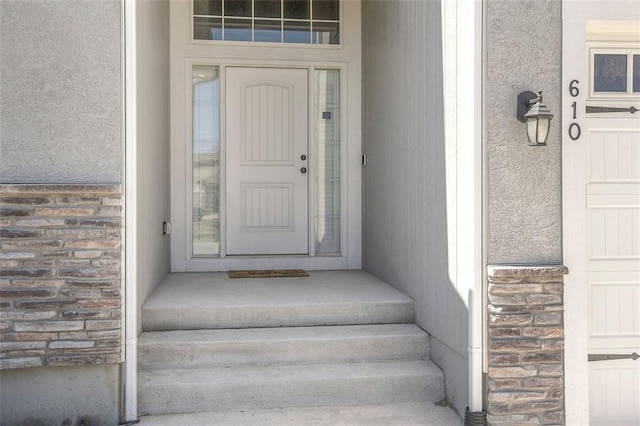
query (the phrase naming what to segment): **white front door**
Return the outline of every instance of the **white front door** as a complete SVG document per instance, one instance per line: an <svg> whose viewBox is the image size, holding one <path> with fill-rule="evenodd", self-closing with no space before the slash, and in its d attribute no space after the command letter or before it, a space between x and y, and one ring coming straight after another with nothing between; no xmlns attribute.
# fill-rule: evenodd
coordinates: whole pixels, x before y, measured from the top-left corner
<svg viewBox="0 0 640 426"><path fill-rule="evenodd" d="M563 177L565 261L571 272L566 284L567 326L567 361L568 425L572 420L568 413L577 412L579 402L570 393L580 392L576 376L581 373L587 379L588 411L583 417L592 425L640 425L640 362L635 354L640 354L640 118L636 111L640 103L640 22L608 22L586 19L579 22L566 22L576 33L580 46L565 43L565 52L576 57L571 60L565 56L564 103ZM576 336L583 337L584 343L577 340Z"/></svg>
<svg viewBox="0 0 640 426"><path fill-rule="evenodd" d="M226 67L226 254L234 255L309 254L309 192L308 69Z"/></svg>

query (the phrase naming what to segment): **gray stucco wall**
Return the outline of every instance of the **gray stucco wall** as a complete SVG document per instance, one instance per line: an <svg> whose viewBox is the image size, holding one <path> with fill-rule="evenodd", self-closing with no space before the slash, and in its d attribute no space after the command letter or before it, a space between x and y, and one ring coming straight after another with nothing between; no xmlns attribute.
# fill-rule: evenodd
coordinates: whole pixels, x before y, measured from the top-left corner
<svg viewBox="0 0 640 426"><path fill-rule="evenodd" d="M561 216L561 0L485 0L487 6L485 118L487 134L488 176L488 260L489 264L508 263L558 263L562 261ZM516 98L519 93L526 90L543 91L544 101L554 114L547 145L542 147L528 146L525 125L516 120Z"/></svg>
<svg viewBox="0 0 640 426"><path fill-rule="evenodd" d="M137 29L138 75L137 79L138 89L137 104L138 120L137 151L138 161L138 253L137 257L138 277L138 331L141 332L142 305L168 272L170 264L170 244L169 235L162 236L162 222L170 219L169 125L169 0L139 1L136 5Z"/></svg>
<svg viewBox="0 0 640 426"><path fill-rule="evenodd" d="M460 411L466 407L467 370L466 365L468 316L464 298L468 292L455 279L456 251L455 141L449 146L445 143L442 50L442 29L440 3L433 1L369 1L363 3L364 150L369 161L364 171L364 268L416 299L416 322L432 335L432 358L445 371L448 398Z"/></svg>
<svg viewBox="0 0 640 426"><path fill-rule="evenodd" d="M40 1L2 0L0 4L0 181L7 183L121 183L122 166L121 65L121 5L119 0L78 0Z"/></svg>
<svg viewBox="0 0 640 426"><path fill-rule="evenodd" d="M0 379L2 390L0 401L1 423L6 426L23 425L119 425L119 386L118 381L119 365L101 365L97 366L35 368L4 371L0 372Z"/></svg>

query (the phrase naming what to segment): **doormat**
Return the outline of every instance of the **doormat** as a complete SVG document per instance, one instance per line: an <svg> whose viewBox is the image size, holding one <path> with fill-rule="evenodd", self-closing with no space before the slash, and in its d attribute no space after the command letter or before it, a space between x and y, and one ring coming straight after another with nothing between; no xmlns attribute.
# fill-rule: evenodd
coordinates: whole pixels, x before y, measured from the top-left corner
<svg viewBox="0 0 640 426"><path fill-rule="evenodd" d="M228 274L230 278L277 278L300 277L309 277L308 273L300 269L295 270L230 270Z"/></svg>

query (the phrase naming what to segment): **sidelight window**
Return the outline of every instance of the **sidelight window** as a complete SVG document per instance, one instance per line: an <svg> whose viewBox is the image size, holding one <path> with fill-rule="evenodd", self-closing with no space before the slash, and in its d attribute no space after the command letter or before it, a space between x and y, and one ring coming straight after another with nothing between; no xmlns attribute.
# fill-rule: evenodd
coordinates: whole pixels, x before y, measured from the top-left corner
<svg viewBox="0 0 640 426"><path fill-rule="evenodd" d="M193 256L207 256L218 255L220 250L220 108L220 87L219 70L218 66L202 65L194 65L192 69L192 252Z"/></svg>

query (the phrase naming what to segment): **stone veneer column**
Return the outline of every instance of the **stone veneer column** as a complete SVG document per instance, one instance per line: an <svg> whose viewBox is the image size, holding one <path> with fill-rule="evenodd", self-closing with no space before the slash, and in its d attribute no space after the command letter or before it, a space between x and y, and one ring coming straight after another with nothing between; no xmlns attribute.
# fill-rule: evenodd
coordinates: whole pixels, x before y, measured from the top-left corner
<svg viewBox="0 0 640 426"><path fill-rule="evenodd" d="M122 342L121 329L122 245L122 197L120 185L58 185L0 184L0 369L115 363L120 363Z"/></svg>
<svg viewBox="0 0 640 426"><path fill-rule="evenodd" d="M567 267L559 265L539 266L520 266L498 265L488 267L488 316L488 420L490 424L564 424L564 361L563 278L568 272Z"/></svg>

